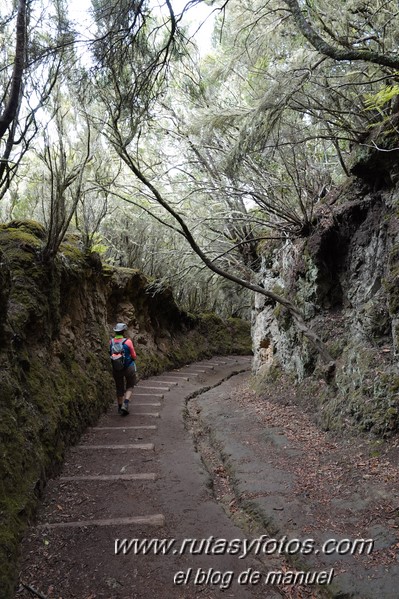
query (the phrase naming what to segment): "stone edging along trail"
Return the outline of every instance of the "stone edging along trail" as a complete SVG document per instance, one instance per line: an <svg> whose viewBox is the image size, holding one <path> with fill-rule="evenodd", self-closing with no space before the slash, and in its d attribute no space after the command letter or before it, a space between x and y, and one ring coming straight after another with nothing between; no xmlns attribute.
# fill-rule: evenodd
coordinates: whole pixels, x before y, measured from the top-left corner
<svg viewBox="0 0 399 599"><path fill-rule="evenodd" d="M287 558L290 568L312 571L328 571L333 574L324 592L327 597L369 599L395 599L399 596L398 519L394 519L399 498L393 465L378 478L372 469L364 475L358 466L366 466L367 442L363 440L364 448L352 441L349 445L343 440L334 442L328 434L321 431L314 433L310 421L303 430L294 427L306 426L305 418L301 422L300 408L277 403L277 409L284 417L274 419L266 412L274 409L273 403L257 398L251 403L247 376L239 375L189 400L187 422L193 432L197 447L213 477L215 493L233 520L256 537L265 533L269 536L268 550L275 552L283 541L290 550ZM308 444L302 441L307 437L317 442L310 453ZM341 553L331 551L336 545Z"/></svg>

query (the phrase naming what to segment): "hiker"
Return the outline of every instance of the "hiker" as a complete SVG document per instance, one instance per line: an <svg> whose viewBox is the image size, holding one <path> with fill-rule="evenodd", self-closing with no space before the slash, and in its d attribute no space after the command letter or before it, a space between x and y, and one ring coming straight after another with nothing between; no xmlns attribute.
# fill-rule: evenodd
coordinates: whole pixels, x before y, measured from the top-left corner
<svg viewBox="0 0 399 599"><path fill-rule="evenodd" d="M129 401L132 396L134 386L136 383L136 366L135 361L137 356L131 339L125 336L124 333L128 328L125 323L117 323L114 328L115 335L110 341L110 353L113 369L113 376L115 381L118 407L118 413L125 417L129 412ZM126 391L125 388L125 381L126 383Z"/></svg>

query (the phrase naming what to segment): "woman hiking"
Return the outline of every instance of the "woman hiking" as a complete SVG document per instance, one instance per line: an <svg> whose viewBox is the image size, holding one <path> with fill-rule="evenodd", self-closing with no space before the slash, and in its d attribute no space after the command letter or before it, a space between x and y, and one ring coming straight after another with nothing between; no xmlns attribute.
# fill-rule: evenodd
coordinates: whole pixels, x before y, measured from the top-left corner
<svg viewBox="0 0 399 599"><path fill-rule="evenodd" d="M112 365L113 375L115 383L118 407L118 413L125 417L129 412L129 402L132 396L134 387L136 383L136 366L135 361L137 357L132 340L124 334L128 327L125 323L117 323L113 329L115 335L110 341L110 353Z"/></svg>

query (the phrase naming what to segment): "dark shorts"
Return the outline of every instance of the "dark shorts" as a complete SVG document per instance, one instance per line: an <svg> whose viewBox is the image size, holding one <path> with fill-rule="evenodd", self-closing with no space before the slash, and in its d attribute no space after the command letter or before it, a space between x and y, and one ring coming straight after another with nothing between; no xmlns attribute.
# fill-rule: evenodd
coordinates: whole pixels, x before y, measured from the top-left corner
<svg viewBox="0 0 399 599"><path fill-rule="evenodd" d="M121 371L117 371L113 372L116 387L116 391L118 398L124 395L125 391L132 390L135 385L137 381L136 368L134 363L127 368Z"/></svg>

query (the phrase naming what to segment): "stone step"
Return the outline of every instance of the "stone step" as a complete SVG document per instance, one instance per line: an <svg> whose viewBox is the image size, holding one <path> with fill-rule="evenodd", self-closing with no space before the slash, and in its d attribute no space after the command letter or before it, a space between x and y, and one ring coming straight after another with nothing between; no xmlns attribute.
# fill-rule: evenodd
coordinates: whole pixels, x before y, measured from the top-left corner
<svg viewBox="0 0 399 599"><path fill-rule="evenodd" d="M140 397L149 398L149 397L163 399L164 397L164 395L162 394L148 393L134 393L132 397L132 401L134 401L134 398Z"/></svg>
<svg viewBox="0 0 399 599"><path fill-rule="evenodd" d="M161 385L171 385L176 386L178 385L178 381L165 381L147 380L143 380L142 382L141 380L138 386L145 386L145 383ZM145 387L148 388L150 387Z"/></svg>
<svg viewBox="0 0 399 599"><path fill-rule="evenodd" d="M174 373L175 372L171 372L169 373L168 373L167 377L173 377L173 381L166 381L167 384L174 384L172 383L176 380L180 381L189 381L189 377L183 376L178 372ZM174 383L177 384L179 383Z"/></svg>
<svg viewBox="0 0 399 599"><path fill-rule="evenodd" d="M105 445L93 445L83 444L75 447L74 449L81 450L81 449L88 450L120 450L125 449L130 450L128 449L137 450L154 450L154 444L138 443L140 444L127 444Z"/></svg>
<svg viewBox="0 0 399 599"><path fill-rule="evenodd" d="M133 473L131 474L103 475L61 476L57 479L61 482L86 481L119 481L117 480L131 481L136 480L141 481L145 480L154 481L156 480L156 473Z"/></svg>
<svg viewBox="0 0 399 599"><path fill-rule="evenodd" d="M138 385L134 388L141 390L143 389L147 390L164 391L170 391L170 387L165 387L147 386Z"/></svg>
<svg viewBox="0 0 399 599"><path fill-rule="evenodd" d="M139 425L135 426L131 426L109 427L105 426L101 427L96 427L89 429L91 433L92 432L101 431L108 430L106 431L121 430L156 430L158 426L154 425Z"/></svg>
<svg viewBox="0 0 399 599"><path fill-rule="evenodd" d="M189 377L194 376L199 376L199 372L193 372L185 371L185 374L189 375ZM190 378L186 379L189 380L189 379Z"/></svg>
<svg viewBox="0 0 399 599"><path fill-rule="evenodd" d="M160 418L160 413L158 412L139 412L131 411L129 412L130 416L139 417L159 418ZM124 418L129 418L129 416L125 416L127 417L121 417Z"/></svg>
<svg viewBox="0 0 399 599"><path fill-rule="evenodd" d="M116 526L141 525L164 526L165 522L165 517L161 514L156 514L154 515L129 517L123 518L116 518L96 520L85 520L54 523L47 523L38 525L38 529L70 528L71 527L80 528L84 528L92 526Z"/></svg>
<svg viewBox="0 0 399 599"><path fill-rule="evenodd" d="M198 376L199 374L203 374L207 372L206 370L202 369L194 369L196 370L186 371L188 375L193 376Z"/></svg>

